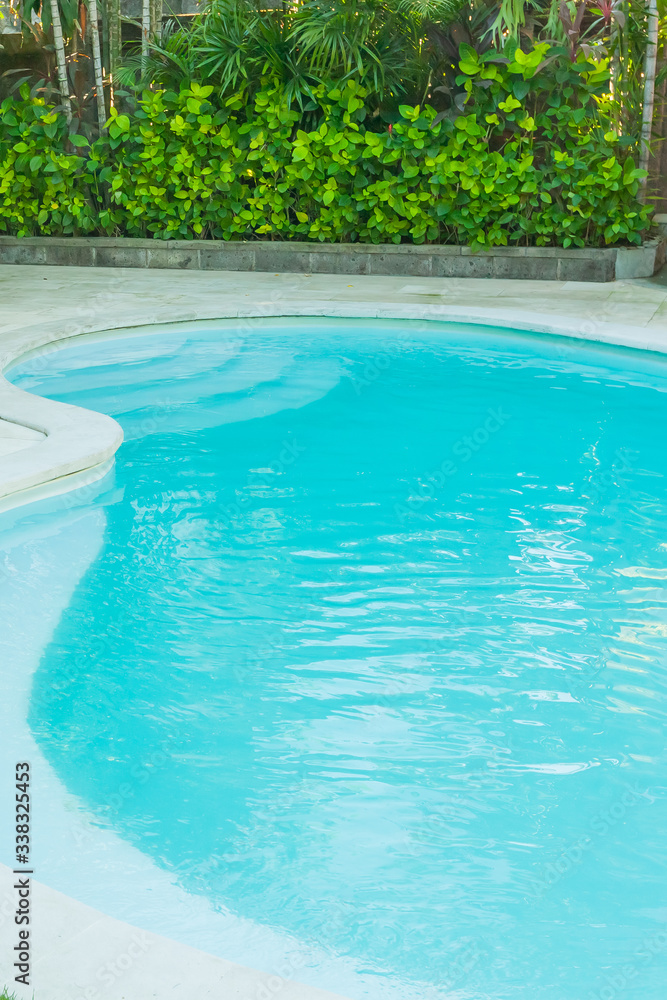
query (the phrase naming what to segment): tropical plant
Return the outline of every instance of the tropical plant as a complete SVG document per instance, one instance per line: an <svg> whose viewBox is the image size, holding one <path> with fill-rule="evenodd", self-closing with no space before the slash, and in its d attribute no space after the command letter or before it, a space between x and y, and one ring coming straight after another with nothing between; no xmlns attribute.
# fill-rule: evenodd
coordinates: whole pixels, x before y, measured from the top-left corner
<svg viewBox="0 0 667 1000"><path fill-rule="evenodd" d="M229 99L241 100L240 118L254 107L256 95L275 90L288 108L298 110L297 127L312 131L325 119L318 88L345 88L349 80L364 91L364 128L378 133L401 122L400 106L433 107L437 122L454 120L469 109L471 99L459 66L459 47L465 44L468 62L487 57L487 65L503 63L502 47L510 43L525 50L545 43L575 67L585 59L609 60L609 91L599 99L607 104L613 133L646 162L651 146L654 87L662 78L655 68L656 32L655 0L302 0L267 9L262 0L210 0L202 13L190 23L162 22L162 0L143 0L140 44L122 59L120 0L104 0L102 23L95 0L22 0L25 29L54 47L55 65L46 45L45 66L44 94L55 88L74 131L101 135L109 107L121 113L138 111L145 89L179 91L194 84L213 88L215 102L223 107ZM31 13L41 13L43 31L30 25ZM80 60L75 52L85 42L88 59ZM84 1L89 10L88 27L81 24ZM106 34L101 44L100 23Z"/></svg>
<svg viewBox="0 0 667 1000"><path fill-rule="evenodd" d="M6 98L0 106L0 231L22 235L43 234L64 235L93 232L97 227L95 203L102 195L94 175L86 169L88 157L75 152L78 146L86 150L90 144L83 136L70 133L66 114L46 105L43 99L30 96L29 88L25 84L21 89L21 100Z"/></svg>
<svg viewBox="0 0 667 1000"><path fill-rule="evenodd" d="M281 87L288 103L317 113L312 94L315 86L353 78L368 91L367 103L386 125L397 118L399 101L428 101L439 111L460 112L464 96L456 82L459 44L465 43L481 53L510 39L526 44L541 40L569 46L570 58L575 61L579 52L610 57L617 132L639 136L645 87L649 21L646 0L303 0L267 9L262 0L211 0L192 24L162 23L162 0L142 0L141 43L135 55L129 55L122 66L120 0L104 0L104 43L100 46L96 0L86 0L90 13L87 41L94 70L86 87L82 88L80 60L76 87L67 74L67 61L82 34L79 0L19 0L27 31L34 11L42 16L46 43L52 31L58 84L64 102L74 100L79 118L89 98L95 97L97 123L101 122L100 72L109 91L109 104L115 103L119 85L138 96L146 86L178 86L191 80L214 86L221 96L239 90L249 100L269 82Z"/></svg>
<svg viewBox="0 0 667 1000"><path fill-rule="evenodd" d="M285 239L374 242L455 243L481 248L508 244L574 246L638 243L650 222L650 212L637 201L642 177L626 142L612 129L612 105L608 98L609 62L579 54L574 65L566 48L539 43L525 52L513 42L501 53L462 46L456 81L468 99L463 113L452 118L427 104L401 105L395 122L380 130L366 91L354 78L312 87L314 125L304 129L304 112L287 102L280 87L267 85L248 103L245 90L221 98L215 87L193 81L177 90L146 90L132 115L112 110L108 131L85 150L86 139L75 136L87 155L69 152L66 120L23 91L23 102L3 104L1 119L14 122L4 136L0 127L0 228L10 232L112 233L159 238Z"/></svg>
<svg viewBox="0 0 667 1000"><path fill-rule="evenodd" d="M425 74L416 17L382 0L311 0L280 11L263 10L250 0L212 0L194 27L178 27L172 22L139 61L130 59L124 81L126 85L134 81L140 90L149 83L173 85L190 78L215 87L221 95L237 90L249 99L270 80L281 87L287 101L305 109L313 100L313 88L325 81L331 83L353 77L368 89L371 101L411 92Z"/></svg>
<svg viewBox="0 0 667 1000"><path fill-rule="evenodd" d="M35 66L29 76L35 88L48 95L55 90L69 120L88 121L96 119L98 127L106 120L102 50L100 38L100 12L96 0L22 0L18 8L25 38L33 45L37 44L43 53L41 72ZM55 68L52 63L51 52L55 53ZM27 78L25 72L17 85Z"/></svg>

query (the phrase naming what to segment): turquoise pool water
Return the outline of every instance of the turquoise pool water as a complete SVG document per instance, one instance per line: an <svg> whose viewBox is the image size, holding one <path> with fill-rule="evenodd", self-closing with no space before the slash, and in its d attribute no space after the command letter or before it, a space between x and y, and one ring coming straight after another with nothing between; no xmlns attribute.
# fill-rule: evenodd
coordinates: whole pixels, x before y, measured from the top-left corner
<svg viewBox="0 0 667 1000"><path fill-rule="evenodd" d="M110 827L176 877L187 891L347 960L365 979L353 1000L394 990L412 1000L663 1000L667 973L666 837L667 599L667 362L656 356L458 325L288 320L172 329L71 346L13 369L11 380L25 389L112 414L127 432L112 478L70 502L102 505L107 519L103 547L74 592L35 674L28 724L48 762L101 826ZM25 508L22 522L35 532L53 513ZM176 917L172 937L184 936Z"/></svg>

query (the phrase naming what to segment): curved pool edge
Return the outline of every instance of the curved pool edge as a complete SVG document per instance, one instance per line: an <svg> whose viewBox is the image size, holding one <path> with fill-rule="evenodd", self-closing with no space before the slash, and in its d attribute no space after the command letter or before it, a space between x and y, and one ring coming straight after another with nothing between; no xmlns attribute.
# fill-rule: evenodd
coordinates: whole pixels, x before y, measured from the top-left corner
<svg viewBox="0 0 667 1000"><path fill-rule="evenodd" d="M119 269L108 269L98 280L100 290L96 298L87 298L84 310L75 306L74 315L35 323L29 308L23 304L12 327L0 335L0 419L43 433L44 439L0 459L0 511L45 497L52 486L54 494L82 485L75 477L88 474L90 482L111 458L122 442L122 428L109 416L32 395L10 384L3 373L28 356L36 358L77 337L99 333L106 335L159 324L218 320L304 317L464 322L667 354L667 318L650 326L611 322L619 313L611 307L608 286L587 287L585 298L562 283L489 279L419 279L419 283L397 289L394 279L373 277L327 276L325 296L304 298L311 276L215 273L197 273L193 283L191 274L164 272L132 274L133 287L141 289L140 300L113 311L113 323L109 323L110 293L124 273ZM615 287L632 290L632 299L637 299L637 317L660 308L655 286L621 281ZM21 272L24 279L37 278L49 268L4 266L3 271ZM485 306L444 300L485 297L494 304ZM581 316L568 315L562 305L579 298ZM530 285L532 294L519 301L509 295L524 291L516 286ZM345 291L351 287L364 301L345 301ZM165 301L165 283L172 295L178 287L177 303ZM228 290L220 289L226 278L238 287ZM71 296L71 285L65 283L68 300ZM87 269L67 268L70 273Z"/></svg>
<svg viewBox="0 0 667 1000"><path fill-rule="evenodd" d="M225 998L249 1000L346 1000L340 995L302 984L291 978L292 969L285 968L274 974L260 972L211 955L117 920L35 881L31 881L31 903L39 951L32 961L30 985L8 984L19 1000L84 1000L117 1000L120 983L123 996L155 1000L173 1000L175 982L187 988L178 995L196 1000L220 1000L222 986ZM7 901L15 895L15 876L11 869L0 863L0 898Z"/></svg>
<svg viewBox="0 0 667 1000"><path fill-rule="evenodd" d="M158 871L152 861L109 829L98 825L61 783L33 737L28 719L34 672L73 593L99 553L107 523L104 509L90 503L81 505L58 504L56 522L36 539L10 527L0 563L0 582L9 583L0 600L0 632L3 637L0 673L4 712L3 744L8 761L27 760L31 763L31 798L39 813L49 819L31 830L31 975L28 987L16 982L11 956L18 940L14 917L18 901L17 874L1 862L10 863L10 851L0 851L0 993L5 985L22 1000L119 1000L119 992L129 1000L172 997L175 986L196 982L197 989L185 996L238 997L242 1000L344 1000L348 993L345 983L329 985L330 993L304 984L312 981L313 953L305 943L223 910L213 910L202 897L186 893L171 873ZM11 844L13 836L9 812L0 815L0 843ZM0 773L0 798L7 802L13 793L9 767ZM175 915L186 929L185 940L174 941L165 930ZM152 943L150 949L127 949L137 935ZM40 572L24 572L37 553ZM192 976L194 957L202 978Z"/></svg>
<svg viewBox="0 0 667 1000"><path fill-rule="evenodd" d="M64 492L91 483L106 473L123 438L122 428L112 417L47 399L24 391L12 385L3 373L27 355L43 352L69 337L69 330L44 330L44 335L37 340L31 328L19 329L13 332L8 349L6 335L2 335L3 352L0 358L0 420L38 433L44 437L0 459L0 511Z"/></svg>

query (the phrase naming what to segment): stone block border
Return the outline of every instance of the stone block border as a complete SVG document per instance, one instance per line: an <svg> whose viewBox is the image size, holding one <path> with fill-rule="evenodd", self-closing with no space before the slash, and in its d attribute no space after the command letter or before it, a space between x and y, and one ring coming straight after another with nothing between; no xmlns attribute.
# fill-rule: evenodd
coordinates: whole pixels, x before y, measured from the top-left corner
<svg viewBox="0 0 667 1000"><path fill-rule="evenodd" d="M501 247L475 253L466 247L283 242L168 241L105 237L67 238L46 237L20 238L1 236L0 241L0 263L7 264L278 272L429 277L525 279L600 282L652 276L665 261L665 238L657 237L636 248L569 249L548 247Z"/></svg>

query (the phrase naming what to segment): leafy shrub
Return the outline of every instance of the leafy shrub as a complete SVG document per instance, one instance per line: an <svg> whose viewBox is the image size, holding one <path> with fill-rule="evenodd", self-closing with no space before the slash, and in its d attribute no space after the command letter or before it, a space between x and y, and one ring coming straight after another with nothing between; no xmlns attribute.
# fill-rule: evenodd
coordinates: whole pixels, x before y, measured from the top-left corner
<svg viewBox="0 0 667 1000"><path fill-rule="evenodd" d="M79 136L69 137L66 119L39 99L30 99L25 88L21 100L6 99L0 106L0 231L22 236L83 234L95 231L99 226L96 209L91 190L94 180L85 169L86 158L73 151L79 146L88 146L87 141Z"/></svg>
<svg viewBox="0 0 667 1000"><path fill-rule="evenodd" d="M401 106L399 119L387 128L367 113L366 90L351 77L344 84L315 86L308 114L289 106L282 89L267 82L248 107L239 93L213 103L213 87L191 83L177 91L145 91L134 115L112 113L107 134L93 144L87 159L67 151L67 136L61 119L30 101L4 106L0 134L0 184L7 184L14 204L0 212L0 226L19 233L32 232L36 224L48 233L98 232L161 238L253 238L372 242L457 243L479 248L505 244L583 246L640 242L651 212L637 200L642 172L636 169L626 141L613 130L607 62L580 57L573 64L563 51L540 43L528 54L511 44L502 55L492 49L483 55L462 45L459 82L468 97L461 114L438 113L429 106ZM48 153L53 167L30 166Z"/></svg>

